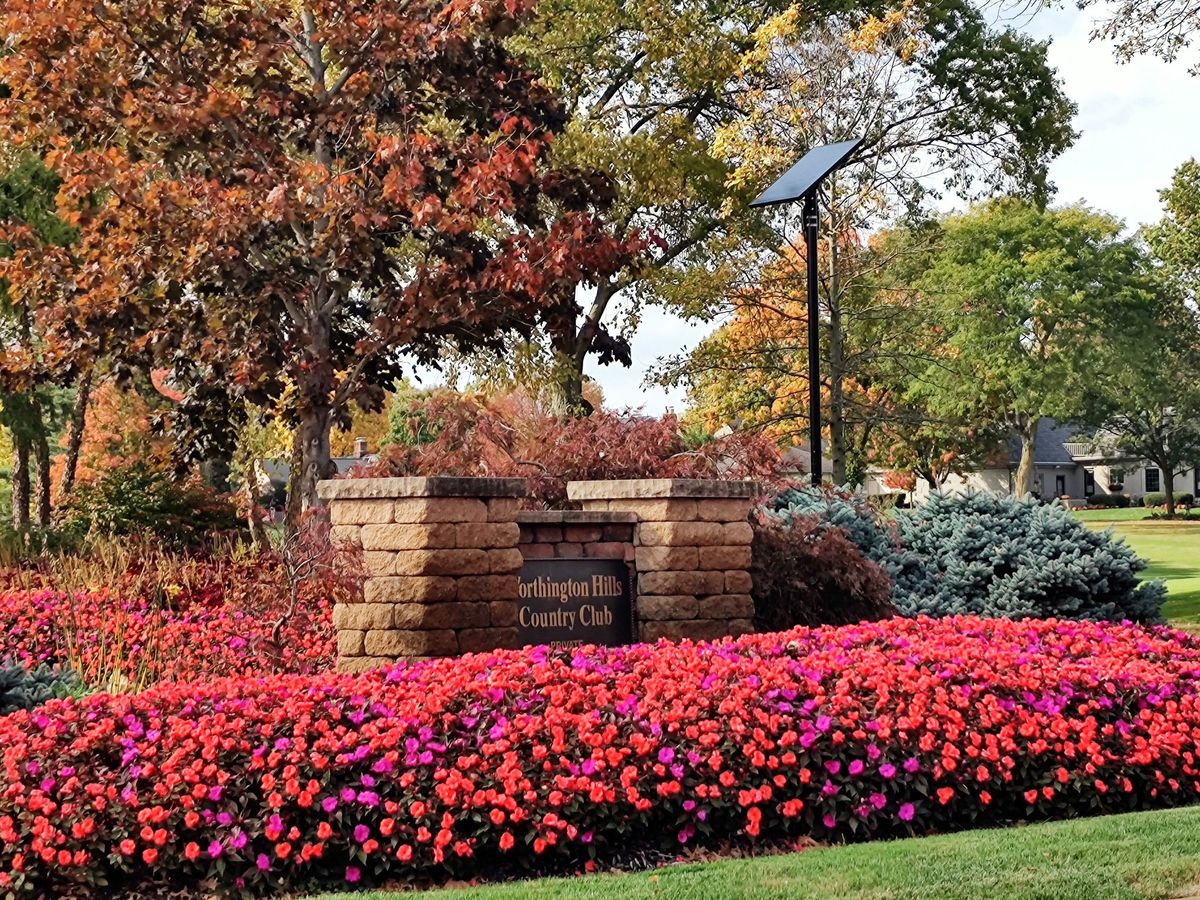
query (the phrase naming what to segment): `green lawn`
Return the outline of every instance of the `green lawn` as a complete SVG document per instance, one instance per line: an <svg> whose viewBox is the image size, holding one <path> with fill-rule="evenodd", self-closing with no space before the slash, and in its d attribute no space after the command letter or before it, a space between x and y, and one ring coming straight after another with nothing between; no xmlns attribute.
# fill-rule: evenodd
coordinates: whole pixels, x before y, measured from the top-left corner
<svg viewBox="0 0 1200 900"><path fill-rule="evenodd" d="M997 830L973 831L935 837L811 850L803 853L674 866L647 873L552 879L443 891L326 895L320 900L514 900L528 897L699 900L793 898L923 898L975 900L979 898L1043 898L1047 900L1200 897L1200 807L1188 809L1105 817Z"/></svg>
<svg viewBox="0 0 1200 900"><path fill-rule="evenodd" d="M1164 579L1168 588L1168 600L1163 609L1167 619L1173 624L1192 629L1200 628L1200 521L1170 522L1159 520L1142 520L1148 512L1142 509L1080 511L1078 515L1091 527L1100 528L1112 527L1114 533L1124 538L1134 551L1150 562L1146 577Z"/></svg>

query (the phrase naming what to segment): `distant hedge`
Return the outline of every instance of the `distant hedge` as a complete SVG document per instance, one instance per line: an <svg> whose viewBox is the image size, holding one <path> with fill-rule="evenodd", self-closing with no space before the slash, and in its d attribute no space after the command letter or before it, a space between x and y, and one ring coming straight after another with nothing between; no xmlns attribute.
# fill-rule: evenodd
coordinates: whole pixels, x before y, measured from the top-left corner
<svg viewBox="0 0 1200 900"><path fill-rule="evenodd" d="M1132 501L1129 496L1121 494L1097 494L1087 499L1088 505L1092 507L1123 508L1127 508L1132 505Z"/></svg>
<svg viewBox="0 0 1200 900"><path fill-rule="evenodd" d="M1165 506L1167 502L1167 498L1165 492L1151 492L1144 495L1142 499L1142 505L1147 508L1152 508ZM1189 493L1175 493L1174 498L1175 506L1190 506L1194 500L1193 494Z"/></svg>

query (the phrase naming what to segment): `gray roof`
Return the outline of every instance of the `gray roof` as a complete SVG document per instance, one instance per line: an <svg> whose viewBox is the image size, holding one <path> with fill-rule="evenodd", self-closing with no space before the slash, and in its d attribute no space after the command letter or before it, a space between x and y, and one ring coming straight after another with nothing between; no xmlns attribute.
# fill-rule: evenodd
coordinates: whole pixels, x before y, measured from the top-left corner
<svg viewBox="0 0 1200 900"><path fill-rule="evenodd" d="M1080 433L1080 427L1060 423L1052 419L1042 418L1037 425L1035 465L1075 465L1076 462L1063 444L1076 438ZM1010 464L1015 467L1019 464L1022 450L1020 437L1013 437L1010 446Z"/></svg>
<svg viewBox="0 0 1200 900"><path fill-rule="evenodd" d="M290 478L290 465L288 461L283 459L265 459L261 460L264 471L273 483L279 485L286 485ZM332 457L332 461L336 468L338 475L344 475L357 465L369 465L378 461L378 456L374 454L369 454L365 457L347 456L340 456Z"/></svg>

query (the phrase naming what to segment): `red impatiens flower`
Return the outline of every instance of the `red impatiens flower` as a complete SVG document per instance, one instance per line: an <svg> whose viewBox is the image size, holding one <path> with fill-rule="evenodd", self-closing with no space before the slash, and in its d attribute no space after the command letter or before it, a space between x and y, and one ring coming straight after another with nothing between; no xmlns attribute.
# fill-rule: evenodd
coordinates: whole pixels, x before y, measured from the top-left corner
<svg viewBox="0 0 1200 900"><path fill-rule="evenodd" d="M199 683L165 683L140 693L53 701L37 709L0 717L0 885L50 897L98 883L171 890L203 882L246 894L354 879L374 882L487 875L499 855L528 871L555 871L642 848L664 852L719 843L740 832L756 840L869 838L1200 801L1200 639L1170 630L1114 624L960 618L901 620L758 635L716 642L497 652L408 664L367 675L243 673Z"/></svg>

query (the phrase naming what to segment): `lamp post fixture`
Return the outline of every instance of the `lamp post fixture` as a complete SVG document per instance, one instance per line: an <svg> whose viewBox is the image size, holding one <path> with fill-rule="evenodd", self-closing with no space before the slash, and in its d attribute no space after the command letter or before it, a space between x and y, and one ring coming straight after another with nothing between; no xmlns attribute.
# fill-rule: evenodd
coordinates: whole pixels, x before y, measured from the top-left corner
<svg viewBox="0 0 1200 900"><path fill-rule="evenodd" d="M810 388L809 404L810 478L813 486L820 486L822 478L820 387L818 283L817 247L819 216L817 192L824 178L847 161L863 142L862 137L851 140L813 148L751 203L750 207L764 207L802 201L802 225L806 248L807 292L808 374Z"/></svg>

